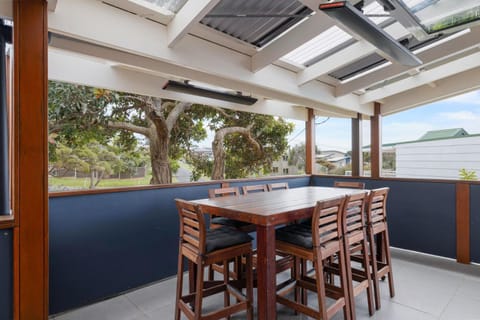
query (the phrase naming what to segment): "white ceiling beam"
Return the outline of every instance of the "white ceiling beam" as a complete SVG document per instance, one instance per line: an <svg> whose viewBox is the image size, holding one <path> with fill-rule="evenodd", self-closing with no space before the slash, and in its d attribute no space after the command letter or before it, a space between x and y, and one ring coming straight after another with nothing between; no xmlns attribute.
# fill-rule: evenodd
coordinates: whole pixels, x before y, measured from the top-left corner
<svg viewBox="0 0 480 320"><path fill-rule="evenodd" d="M12 19L13 15L13 1L11 0L7 0L3 1L4 0L0 1L0 17L11 19Z"/></svg>
<svg viewBox="0 0 480 320"><path fill-rule="evenodd" d="M363 95L362 95L360 99L362 103L367 103L377 101L396 94L407 91L411 89L431 83L436 81L480 66L480 52L478 52L442 65L433 69L421 72L414 76L404 79L374 90L368 91Z"/></svg>
<svg viewBox="0 0 480 320"><path fill-rule="evenodd" d="M469 33L446 42L417 54L418 58L425 64L444 58L458 52L459 48L468 48L478 44L478 40L480 36L480 26L472 29ZM412 67L405 66L398 64L391 64L376 72L370 73L351 81L346 82L336 87L336 95L337 97L352 93L358 90L365 89L386 79L393 77L409 70Z"/></svg>
<svg viewBox="0 0 480 320"><path fill-rule="evenodd" d="M93 57L97 60L104 61L104 65L118 64L117 69L127 70L140 74L156 77L157 81L153 82L158 90L163 87L164 83L171 77L172 70L177 71L175 79L184 78L186 77L177 67L173 67L165 63L142 57L129 54L111 49L64 39L52 39L50 48L53 52L58 51L71 56L83 56L83 59L92 59ZM71 67L62 69L65 74L62 78L57 80L62 81L78 83L76 72L84 76L86 68L82 68L80 63L70 63ZM324 105L316 105L312 107L318 111L331 116L348 117L354 117L357 113L342 109ZM197 77L192 73L187 71L188 78L199 81L213 84L222 87L226 87L220 83L213 81L209 81L208 75L201 75ZM136 86L129 87L125 86L121 88L115 90L133 92L132 90L139 94L148 94L158 96L165 95L162 93L146 93ZM209 104L220 106L228 108L232 104L214 104L215 100L202 98L202 103L196 97L193 102ZM176 99L170 94L168 98L181 100L184 96L194 97L189 95L181 95L175 94ZM101 81L96 81L95 86L103 87ZM132 80L138 85L145 83L137 80ZM83 80L85 85L94 85L86 80ZM277 115L286 116L280 109ZM247 110L245 106L241 104L242 110ZM90 72L86 72L88 77L92 77ZM287 105L298 104L282 102ZM107 85L107 89L115 89L112 87ZM111 85L112 81L106 83ZM79 68L81 71L74 71ZM258 94L255 96L263 96Z"/></svg>
<svg viewBox="0 0 480 320"><path fill-rule="evenodd" d="M435 88L427 85L392 96L384 100L381 109L383 115L387 115L435 102L476 90L480 89L480 68L476 68L435 82Z"/></svg>
<svg viewBox="0 0 480 320"><path fill-rule="evenodd" d="M321 60L305 69L302 72L298 73L297 80L298 85L303 85L313 80L351 63L361 58L376 52L378 49L365 40L360 40L355 43L326 58ZM403 26L398 23L395 23L385 28L386 32L396 39L401 38L409 34L409 33ZM352 33L347 29L343 29L347 32ZM380 54L384 53L378 52Z"/></svg>
<svg viewBox="0 0 480 320"><path fill-rule="evenodd" d="M255 72L264 68L310 40L316 37L321 33L334 25L332 20L325 14L317 11L313 16L307 19L268 45L256 54L252 56L252 65L251 70Z"/></svg>
<svg viewBox="0 0 480 320"><path fill-rule="evenodd" d="M168 25L167 32L168 43L168 47L173 48L206 14L221 0L196 0L194 1L187 1L184 6L180 9Z"/></svg>
<svg viewBox="0 0 480 320"><path fill-rule="evenodd" d="M73 54L57 49L49 48L48 63L49 63L48 78L52 80L113 90L122 92L126 92L180 101L186 101L194 103L209 105L233 110L280 116L290 119L305 121L307 120L307 112L305 108L277 101L261 99L251 106L232 103L224 101L168 91L161 89L167 79L157 76L149 75L144 73L123 68L123 66L114 66L104 62L92 60L77 54Z"/></svg>
<svg viewBox="0 0 480 320"><path fill-rule="evenodd" d="M109 60L187 79L195 80L240 91L249 92L255 95L282 101L297 105L328 109L338 112L345 110L371 115L373 111L373 104L361 105L356 95L348 95L339 99L334 96L334 88L317 82L313 82L300 88L296 85L294 72L272 65L254 74L250 70L250 57L224 47L218 46L210 42L188 35L173 49L167 47L167 34L165 26L116 9L94 0L64 0L54 13L49 13L49 27L50 31L93 43L98 45L87 45L83 42L71 41L62 48ZM87 16L89 23L84 24Z"/></svg>

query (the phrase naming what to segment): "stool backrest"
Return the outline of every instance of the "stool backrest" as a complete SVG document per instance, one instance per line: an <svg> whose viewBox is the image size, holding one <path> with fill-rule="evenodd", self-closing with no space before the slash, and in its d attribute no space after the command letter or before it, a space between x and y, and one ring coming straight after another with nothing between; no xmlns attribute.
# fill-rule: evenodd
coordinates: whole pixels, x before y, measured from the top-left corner
<svg viewBox="0 0 480 320"><path fill-rule="evenodd" d="M344 188L361 189L365 189L365 183L361 182L349 181L334 181L334 187Z"/></svg>
<svg viewBox="0 0 480 320"><path fill-rule="evenodd" d="M356 194L346 196L346 203L343 210L342 226L343 234L348 234L357 231L362 230L366 226L365 215L365 206L368 194L367 192L364 192Z"/></svg>
<svg viewBox="0 0 480 320"><path fill-rule="evenodd" d="M312 230L313 246L318 248L327 242L340 240L342 235L342 214L346 199L345 196L323 201L318 201L315 207L312 219Z"/></svg>
<svg viewBox="0 0 480 320"><path fill-rule="evenodd" d="M180 235L179 235L182 246L193 254L203 254L205 250L206 233L204 216L199 206L187 201L180 199L175 199L175 200L179 215L180 229Z"/></svg>
<svg viewBox="0 0 480 320"><path fill-rule="evenodd" d="M248 185L246 186L242 186L242 190L244 195L251 193L260 192L267 192L268 190L267 185Z"/></svg>
<svg viewBox="0 0 480 320"><path fill-rule="evenodd" d="M277 183L267 184L268 191L271 191L285 189L289 189L288 182L281 182Z"/></svg>
<svg viewBox="0 0 480 320"><path fill-rule="evenodd" d="M240 195L239 188L237 187L228 187L224 188L208 189L209 198L221 197L228 196L238 196Z"/></svg>
<svg viewBox="0 0 480 320"><path fill-rule="evenodd" d="M386 188L382 188L371 190L370 193L367 205L367 224L374 225L378 223L382 223L386 221L386 204L387 198L389 191L389 187L384 187Z"/></svg>

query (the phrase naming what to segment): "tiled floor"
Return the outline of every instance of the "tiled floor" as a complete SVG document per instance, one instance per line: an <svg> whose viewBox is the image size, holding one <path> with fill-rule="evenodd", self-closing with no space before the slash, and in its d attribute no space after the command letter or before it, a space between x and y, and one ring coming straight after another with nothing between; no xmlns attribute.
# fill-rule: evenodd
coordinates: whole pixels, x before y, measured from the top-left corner
<svg viewBox="0 0 480 320"><path fill-rule="evenodd" d="M356 309L357 319L396 320L480 320L480 266L464 266L449 260L397 250L393 250L394 260L394 275L396 294L394 298L389 298L387 282L381 283L382 299L382 308L371 317L368 316L365 296L358 296ZM50 318L57 320L127 320L173 319L175 287L176 283L174 278L92 305L63 314L55 316ZM301 315L295 316L292 311L278 305L278 319L308 319ZM223 304L223 295L210 301L206 305ZM233 319L245 319L245 314L240 314ZM341 312L334 319L343 319Z"/></svg>

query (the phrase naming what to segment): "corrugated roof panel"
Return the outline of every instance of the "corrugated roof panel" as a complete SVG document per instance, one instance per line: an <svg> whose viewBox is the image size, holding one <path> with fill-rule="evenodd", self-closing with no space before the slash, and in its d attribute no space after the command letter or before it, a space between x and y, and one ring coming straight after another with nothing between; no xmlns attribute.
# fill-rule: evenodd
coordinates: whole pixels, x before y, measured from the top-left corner
<svg viewBox="0 0 480 320"><path fill-rule="evenodd" d="M282 33L311 14L311 10L298 1L294 0L222 0L214 7L208 15L201 20L201 23L236 38L254 45L258 47L262 47Z"/></svg>

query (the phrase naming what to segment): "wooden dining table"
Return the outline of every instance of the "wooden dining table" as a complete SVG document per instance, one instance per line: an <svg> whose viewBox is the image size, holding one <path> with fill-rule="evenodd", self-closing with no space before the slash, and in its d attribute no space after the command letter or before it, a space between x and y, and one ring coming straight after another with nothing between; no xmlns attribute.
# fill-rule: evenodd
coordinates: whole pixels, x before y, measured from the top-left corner
<svg viewBox="0 0 480 320"><path fill-rule="evenodd" d="M276 318L276 265L275 228L280 225L289 223L297 220L311 217L316 202L349 194L364 192L364 190L342 188L309 186L269 192L262 192L234 197L223 197L195 200L191 201L200 205L211 215L220 216L254 224L256 225L257 239L257 293L258 319L272 320Z"/></svg>

